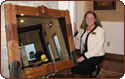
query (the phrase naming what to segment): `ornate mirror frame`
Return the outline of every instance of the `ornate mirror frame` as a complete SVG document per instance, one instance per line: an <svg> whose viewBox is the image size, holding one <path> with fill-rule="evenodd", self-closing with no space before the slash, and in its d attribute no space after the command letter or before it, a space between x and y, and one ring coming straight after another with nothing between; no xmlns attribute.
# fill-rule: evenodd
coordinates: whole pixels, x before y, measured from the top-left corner
<svg viewBox="0 0 125 79"><path fill-rule="evenodd" d="M46 65L41 66L33 68L25 69L22 74L18 73L23 71L21 69L20 66L20 58L18 44L18 40L17 27L16 14L32 15L49 16L60 17L64 17L66 20L66 24L68 36L70 52L70 54L75 51L74 42L73 38L71 22L69 12L68 10L61 10L49 9L46 7L42 5L43 6L36 7L32 7L24 6L14 5L10 3L11 4L6 4L4 5L5 15L5 23L6 33L7 41L8 57L8 61L10 73L10 77L13 78L34 78L46 75L52 73L60 71L65 69L70 68L73 66L74 62L73 61L72 62L73 58L71 55L71 59L66 61L54 63L51 62Z"/></svg>

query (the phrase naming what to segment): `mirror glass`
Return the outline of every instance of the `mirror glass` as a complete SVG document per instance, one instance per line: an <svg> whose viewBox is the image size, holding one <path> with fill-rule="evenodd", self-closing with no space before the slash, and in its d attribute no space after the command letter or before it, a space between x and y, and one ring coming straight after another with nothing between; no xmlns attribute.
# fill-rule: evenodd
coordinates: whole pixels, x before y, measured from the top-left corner
<svg viewBox="0 0 125 79"><path fill-rule="evenodd" d="M20 16L22 15L16 15L17 19L17 23L18 41L20 50L20 54L22 65L23 66L27 66L35 62L41 61L41 55L44 54L45 54L48 60L48 62L56 62L60 61L69 60L70 58L70 52L69 47L68 36L66 24L65 18L59 17L37 16L26 15Z"/></svg>

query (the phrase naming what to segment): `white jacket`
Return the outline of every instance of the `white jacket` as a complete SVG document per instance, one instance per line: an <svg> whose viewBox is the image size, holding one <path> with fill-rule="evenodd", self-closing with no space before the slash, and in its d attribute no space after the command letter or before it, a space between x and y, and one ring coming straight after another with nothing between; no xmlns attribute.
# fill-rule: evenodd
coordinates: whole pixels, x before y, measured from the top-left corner
<svg viewBox="0 0 125 79"><path fill-rule="evenodd" d="M91 58L92 57L96 57L105 55L104 48L104 42L105 38L104 29L98 26L97 25L96 29L91 32L88 37L87 44L88 52L85 52L84 54L87 59ZM81 35L83 32L82 33L78 33L76 37L78 39L80 39Z"/></svg>

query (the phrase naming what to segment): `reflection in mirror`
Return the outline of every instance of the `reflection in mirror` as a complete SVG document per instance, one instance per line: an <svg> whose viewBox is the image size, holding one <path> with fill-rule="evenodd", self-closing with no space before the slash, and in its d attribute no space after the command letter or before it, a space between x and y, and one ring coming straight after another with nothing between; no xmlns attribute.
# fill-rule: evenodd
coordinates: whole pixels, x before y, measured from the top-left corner
<svg viewBox="0 0 125 79"><path fill-rule="evenodd" d="M17 15L17 21L18 37L19 47L21 47L21 42L24 46L27 45L32 44L33 42L34 46L34 51L35 49L34 55L39 53L37 52L40 51L44 53L49 60L47 61L52 62L56 62L65 60L69 60L70 58L69 52L70 54L69 46L67 30L66 25L65 18L55 17L36 16L27 15L23 16ZM29 65L36 61L41 61L36 59L39 59L35 56L34 60L30 61L29 60L28 58ZM32 51L32 47L31 50L25 53L28 53ZM27 56L29 59L28 55ZM39 55L41 55L40 53ZM23 59L22 57L21 59Z"/></svg>
<svg viewBox="0 0 125 79"><path fill-rule="evenodd" d="M28 56L28 61L31 61L36 59L35 56L36 52L35 47L33 42L32 44L24 45L26 52L27 58Z"/></svg>
<svg viewBox="0 0 125 79"><path fill-rule="evenodd" d="M63 59L62 51L60 47L60 45L58 40L57 35L53 35L55 36L53 37L56 47L56 49L59 55L59 60L62 61Z"/></svg>
<svg viewBox="0 0 125 79"><path fill-rule="evenodd" d="M47 45L51 56L52 62L55 62L55 59L52 52L49 42Z"/></svg>

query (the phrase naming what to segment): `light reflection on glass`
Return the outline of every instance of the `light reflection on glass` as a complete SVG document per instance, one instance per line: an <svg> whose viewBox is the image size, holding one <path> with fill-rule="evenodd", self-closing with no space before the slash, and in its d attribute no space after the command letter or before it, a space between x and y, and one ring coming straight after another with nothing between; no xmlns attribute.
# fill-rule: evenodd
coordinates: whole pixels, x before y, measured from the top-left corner
<svg viewBox="0 0 125 79"><path fill-rule="evenodd" d="M53 62L55 62L55 61L51 48L49 43L48 46L52 59Z"/></svg>

